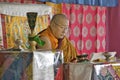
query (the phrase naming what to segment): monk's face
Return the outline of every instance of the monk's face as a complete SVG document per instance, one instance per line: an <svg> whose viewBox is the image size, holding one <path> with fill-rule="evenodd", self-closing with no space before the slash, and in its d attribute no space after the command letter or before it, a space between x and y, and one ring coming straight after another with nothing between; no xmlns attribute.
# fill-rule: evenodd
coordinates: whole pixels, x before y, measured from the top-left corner
<svg viewBox="0 0 120 80"><path fill-rule="evenodd" d="M54 21L54 26L55 26L53 30L54 30L53 33L54 31L54 36L58 39L62 39L65 35L68 30L69 22L69 21L65 19L61 20L63 19L56 21Z"/></svg>

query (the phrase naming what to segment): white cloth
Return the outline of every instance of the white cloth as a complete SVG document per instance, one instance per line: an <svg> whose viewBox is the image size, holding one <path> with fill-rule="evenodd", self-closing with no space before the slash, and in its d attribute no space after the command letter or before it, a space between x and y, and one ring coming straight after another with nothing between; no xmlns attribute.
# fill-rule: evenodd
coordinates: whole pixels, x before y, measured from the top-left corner
<svg viewBox="0 0 120 80"><path fill-rule="evenodd" d="M54 53L51 51L39 51L41 52L34 51L33 54L34 52L33 61L33 80L54 80L54 64L53 66L54 62Z"/></svg>
<svg viewBox="0 0 120 80"><path fill-rule="evenodd" d="M25 4L21 3L9 3L1 2L0 5L0 14L4 14L14 16L26 16L26 13L29 12L37 12L38 14L38 16L45 15L50 15L51 18L52 14L52 7L49 6L45 4L27 4L23 3Z"/></svg>
<svg viewBox="0 0 120 80"><path fill-rule="evenodd" d="M54 80L54 78L56 75L58 69L63 62L63 51L61 50L37 50L39 51L34 51L33 54L33 80Z"/></svg>

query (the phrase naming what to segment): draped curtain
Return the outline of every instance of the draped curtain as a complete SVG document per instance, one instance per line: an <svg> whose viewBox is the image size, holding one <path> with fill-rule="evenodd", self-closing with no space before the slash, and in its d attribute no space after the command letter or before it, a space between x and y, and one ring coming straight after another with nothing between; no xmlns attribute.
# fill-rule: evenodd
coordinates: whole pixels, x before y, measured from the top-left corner
<svg viewBox="0 0 120 80"><path fill-rule="evenodd" d="M106 19L105 15L106 13L106 8L104 7L87 6L86 6L71 4L62 4L62 10L65 15L67 15L70 21L70 27L69 25L70 30L68 34L67 35L68 37L71 41L73 45L77 48L78 54L81 54L86 53L90 55L91 53L96 52L104 52L105 50L105 46L106 42L105 44L106 29L105 27L106 27L105 23Z"/></svg>

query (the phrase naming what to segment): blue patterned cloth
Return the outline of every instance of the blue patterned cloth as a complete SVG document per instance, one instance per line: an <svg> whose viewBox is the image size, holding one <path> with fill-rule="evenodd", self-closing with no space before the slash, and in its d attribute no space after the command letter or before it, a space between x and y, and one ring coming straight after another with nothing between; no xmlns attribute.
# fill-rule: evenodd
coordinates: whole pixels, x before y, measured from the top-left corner
<svg viewBox="0 0 120 80"><path fill-rule="evenodd" d="M37 0L43 2L47 2L60 3L68 3L81 4L86 5L99 6L113 7L114 7L118 5L118 0Z"/></svg>
<svg viewBox="0 0 120 80"><path fill-rule="evenodd" d="M16 58L15 59L11 64L9 68L5 71L3 75L0 79L1 80L21 80L23 72L24 72L31 62L32 61L33 53L28 52L30 53L23 53L21 52L15 57L12 58ZM12 56L13 55L9 54L8 53L9 57L12 57ZM13 54L15 54L14 52Z"/></svg>

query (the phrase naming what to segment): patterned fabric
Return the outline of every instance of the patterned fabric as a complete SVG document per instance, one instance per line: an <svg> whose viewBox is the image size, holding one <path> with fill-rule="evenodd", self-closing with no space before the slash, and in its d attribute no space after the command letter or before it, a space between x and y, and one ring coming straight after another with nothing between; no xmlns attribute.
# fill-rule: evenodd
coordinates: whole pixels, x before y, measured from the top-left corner
<svg viewBox="0 0 120 80"><path fill-rule="evenodd" d="M118 0L40 0L38 1L47 2L60 3L65 3L78 4L90 5L94 6L92 5L97 6L111 6L109 7L118 5Z"/></svg>
<svg viewBox="0 0 120 80"><path fill-rule="evenodd" d="M72 4L62 4L63 9L62 7L63 12L67 17L68 15L69 21L70 19L69 31L67 35L68 37L71 41L73 45L77 48L78 54L81 54L86 53L90 55L91 53L96 52L104 52L105 50L105 44L106 44L105 42L106 28L105 24L106 20L105 16L106 12L106 8L104 7L85 6Z"/></svg>
<svg viewBox="0 0 120 80"><path fill-rule="evenodd" d="M26 71L30 64L32 60L32 56L33 54L29 52L27 53L24 52L24 54L21 52L12 52L8 51L10 52L4 52L0 54L0 79L3 80L25 80L21 78L23 77L22 76L24 72L25 71ZM29 72L32 73L30 71L32 71L31 69ZM27 76L30 77L32 78L32 76ZM31 80L30 78L29 80Z"/></svg>
<svg viewBox="0 0 120 80"><path fill-rule="evenodd" d="M57 4L49 2L46 2L46 6L47 5L52 7L52 14L57 14L62 13L62 4Z"/></svg>
<svg viewBox="0 0 120 80"><path fill-rule="evenodd" d="M6 48L10 48L14 46L14 41L17 39L22 39L23 40L24 48L28 48L29 44L28 43L28 34L30 33L30 29L28 25L28 22L26 17L21 17L15 16L3 15L5 18L5 24L6 22L5 26L3 25L2 27L4 28L3 33L6 33L4 37L6 37L4 41L4 44L6 40L7 41L6 45L3 46ZM49 16L47 15L43 16L41 16L37 18L35 30L36 34L37 33L42 30L48 27L45 26L48 26L49 22Z"/></svg>
<svg viewBox="0 0 120 80"><path fill-rule="evenodd" d="M98 76L98 80L114 80L113 77L107 69L106 67L102 68L101 67L100 74Z"/></svg>
<svg viewBox="0 0 120 80"><path fill-rule="evenodd" d="M120 66L119 68L120 65L116 66L110 66L109 71L110 69L111 71L112 76L113 75L115 76L113 77L117 77L115 78L120 79ZM114 70L116 71L112 71L113 70Z"/></svg>
<svg viewBox="0 0 120 80"><path fill-rule="evenodd" d="M0 80L54 80L54 78L56 75L57 69L59 69L59 67L63 62L63 51L59 50L42 50L44 51L28 52L11 51L4 51L0 52ZM39 75L42 74L42 76ZM43 75L44 74L46 75Z"/></svg>
<svg viewBox="0 0 120 80"><path fill-rule="evenodd" d="M107 64L98 64L94 65L95 71L94 73L97 73L95 74L94 75L94 80L120 80L120 73L119 68L120 70L120 64L118 63L111 63ZM97 77L96 78L96 76L97 76Z"/></svg>

